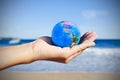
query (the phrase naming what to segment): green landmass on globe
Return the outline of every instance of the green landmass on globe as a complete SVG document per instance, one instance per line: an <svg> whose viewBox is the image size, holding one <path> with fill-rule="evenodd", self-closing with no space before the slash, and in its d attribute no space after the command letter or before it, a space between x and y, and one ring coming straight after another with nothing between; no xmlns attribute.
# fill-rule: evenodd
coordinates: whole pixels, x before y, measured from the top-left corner
<svg viewBox="0 0 120 80"><path fill-rule="evenodd" d="M53 43L57 46L64 47L71 47L78 44L80 40L80 32L77 26L74 24L70 22L66 21L62 21L58 23L54 26L54 27L52 31L52 39Z"/></svg>

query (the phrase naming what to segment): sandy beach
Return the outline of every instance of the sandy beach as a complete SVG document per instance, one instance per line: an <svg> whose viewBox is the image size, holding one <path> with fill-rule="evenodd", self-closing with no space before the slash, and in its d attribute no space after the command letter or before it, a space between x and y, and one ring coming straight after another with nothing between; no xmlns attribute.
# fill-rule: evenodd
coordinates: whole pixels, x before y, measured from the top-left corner
<svg viewBox="0 0 120 80"><path fill-rule="evenodd" d="M120 73L102 73L88 72L9 72L1 71L0 74L0 80L120 80Z"/></svg>

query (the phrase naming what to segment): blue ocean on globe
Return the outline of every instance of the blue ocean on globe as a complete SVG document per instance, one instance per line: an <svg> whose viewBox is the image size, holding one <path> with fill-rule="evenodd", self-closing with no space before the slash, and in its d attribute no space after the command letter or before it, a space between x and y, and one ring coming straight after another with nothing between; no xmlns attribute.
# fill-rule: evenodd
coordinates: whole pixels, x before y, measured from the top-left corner
<svg viewBox="0 0 120 80"><path fill-rule="evenodd" d="M71 47L78 44L80 40L80 32L77 26L74 24L70 22L66 21L62 21L58 23L54 26L54 27L52 31L52 40L55 45L61 47Z"/></svg>

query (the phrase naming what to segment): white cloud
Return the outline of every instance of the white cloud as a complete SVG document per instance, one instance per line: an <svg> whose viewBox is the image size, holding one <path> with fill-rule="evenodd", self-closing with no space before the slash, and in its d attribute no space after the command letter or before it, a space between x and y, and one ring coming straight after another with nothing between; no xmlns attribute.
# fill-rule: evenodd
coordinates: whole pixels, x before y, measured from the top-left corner
<svg viewBox="0 0 120 80"><path fill-rule="evenodd" d="M85 18L90 19L95 18L99 15L105 15L109 12L101 10L85 10L81 12L83 13L82 14Z"/></svg>

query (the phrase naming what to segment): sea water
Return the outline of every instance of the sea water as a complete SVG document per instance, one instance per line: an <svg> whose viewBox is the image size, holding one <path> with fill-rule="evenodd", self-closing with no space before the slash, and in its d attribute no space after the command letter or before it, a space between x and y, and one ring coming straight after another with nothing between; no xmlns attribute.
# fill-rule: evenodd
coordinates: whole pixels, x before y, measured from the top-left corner
<svg viewBox="0 0 120 80"><path fill-rule="evenodd" d="M99 39L95 41L96 45L96 46L90 48L85 50L83 53L75 58L67 64L58 63L54 62L46 61L38 61L28 64L24 64L15 66L5 69L5 71L30 71L47 72L64 72L68 71L67 72L71 71L76 72L120 72L120 40L103 39ZM14 43L10 44L11 39L1 39L0 42L0 46L8 46L22 44L27 43L33 41L34 41L34 39L24 40L25 39L20 39L19 42Z"/></svg>

